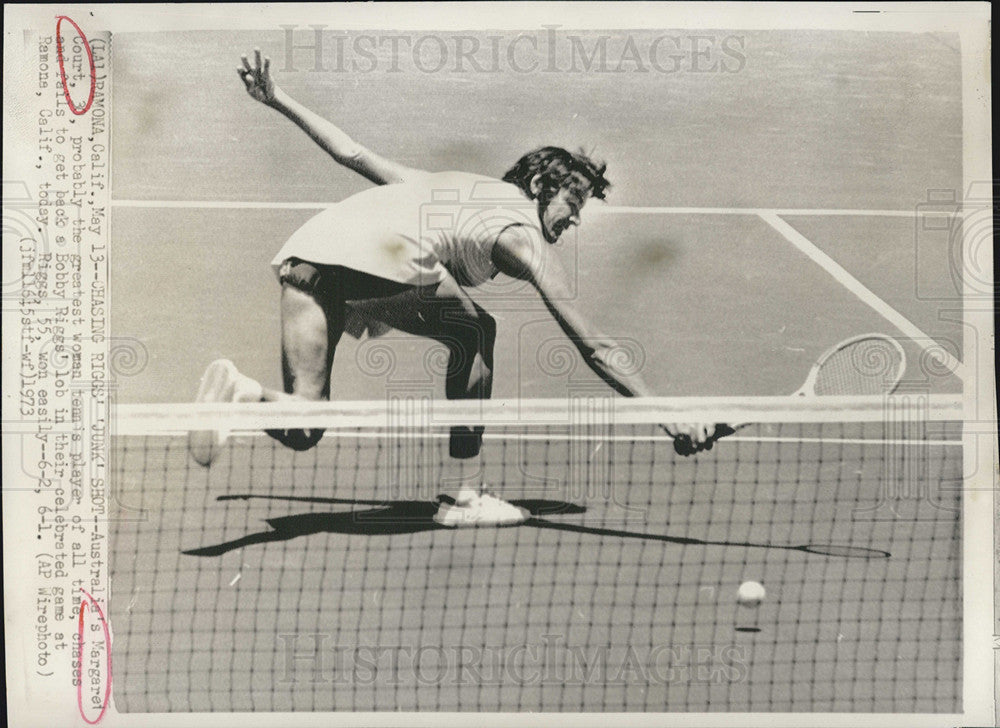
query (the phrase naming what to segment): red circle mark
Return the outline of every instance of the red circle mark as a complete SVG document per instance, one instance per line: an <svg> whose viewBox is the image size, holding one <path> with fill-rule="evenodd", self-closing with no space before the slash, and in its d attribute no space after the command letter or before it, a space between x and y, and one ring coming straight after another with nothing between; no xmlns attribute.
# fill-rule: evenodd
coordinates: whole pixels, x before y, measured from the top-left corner
<svg viewBox="0 0 1000 728"><path fill-rule="evenodd" d="M85 598L81 600L78 624L78 638L77 661L80 666L81 673L79 682L77 686L77 699L79 712L86 723L94 725L100 722L106 713L110 696L112 677L110 631L104 614L98 603L87 591L81 588ZM89 606L97 611L98 618L102 626L105 639L107 682L105 688L101 711L96 719L91 720L84 712L83 701L83 667L84 623L85 608Z"/></svg>
<svg viewBox="0 0 1000 728"><path fill-rule="evenodd" d="M66 101L72 113L76 115L83 115L90 109L94 99L96 88L96 70L92 50L86 37L81 28L70 18L66 16L57 16L56 32L57 48L57 55L62 85ZM82 40L88 55L90 74L90 87L88 99L85 106L80 110L75 106L68 90L65 73L63 52L61 36L61 24L64 19L70 22Z"/></svg>

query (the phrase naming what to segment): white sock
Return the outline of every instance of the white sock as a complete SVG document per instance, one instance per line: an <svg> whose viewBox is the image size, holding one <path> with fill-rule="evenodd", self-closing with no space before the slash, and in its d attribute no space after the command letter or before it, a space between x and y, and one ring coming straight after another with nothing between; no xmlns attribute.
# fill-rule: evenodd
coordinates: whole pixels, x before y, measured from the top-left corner
<svg viewBox="0 0 1000 728"><path fill-rule="evenodd" d="M457 505L467 505L477 498L479 495L479 490L470 486L464 486L455 494L455 501Z"/></svg>
<svg viewBox="0 0 1000 728"><path fill-rule="evenodd" d="M449 458L445 461L441 476L441 486L443 491L447 493L454 493L456 503L461 504L471 501L480 494L482 473L483 469L481 456L472 458L464 459Z"/></svg>

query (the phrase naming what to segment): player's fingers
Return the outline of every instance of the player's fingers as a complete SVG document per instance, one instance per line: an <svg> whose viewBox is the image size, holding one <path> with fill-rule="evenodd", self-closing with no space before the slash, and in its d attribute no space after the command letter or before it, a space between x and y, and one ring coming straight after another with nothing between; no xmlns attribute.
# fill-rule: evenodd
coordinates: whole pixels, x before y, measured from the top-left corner
<svg viewBox="0 0 1000 728"><path fill-rule="evenodd" d="M269 57L264 57L264 66L263 73L265 77L269 75L270 64L271 60Z"/></svg>
<svg viewBox="0 0 1000 728"><path fill-rule="evenodd" d="M262 58L261 54L260 49L255 48L254 51L255 64L255 68L259 75L263 68Z"/></svg>
<svg viewBox="0 0 1000 728"><path fill-rule="evenodd" d="M251 84L250 80L248 80L247 73L245 69L241 68L237 68L237 73L241 80L248 89L250 88Z"/></svg>
<svg viewBox="0 0 1000 728"><path fill-rule="evenodd" d="M241 58L245 72L251 72L252 70L246 55L242 55Z"/></svg>

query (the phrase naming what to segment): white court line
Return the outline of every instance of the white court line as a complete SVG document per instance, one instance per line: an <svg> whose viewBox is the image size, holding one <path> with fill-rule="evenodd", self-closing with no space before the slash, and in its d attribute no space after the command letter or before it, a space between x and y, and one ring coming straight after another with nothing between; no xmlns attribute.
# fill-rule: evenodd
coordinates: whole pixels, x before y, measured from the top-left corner
<svg viewBox="0 0 1000 728"><path fill-rule="evenodd" d="M875 445L940 446L962 446L962 440L895 439L877 438L838 438L781 436L730 436L718 439L716 444L737 442L758 443L780 443L843 444L871 446ZM555 435L520 433L510 433L498 434L484 433L483 440L497 440L567 442L656 442L673 443L673 439L665 435L637 436L627 435ZM333 437L389 439L396 437L403 439L446 439L450 436L446 433L396 433L387 436L385 432L377 433L353 432L337 432Z"/></svg>
<svg viewBox="0 0 1000 728"><path fill-rule="evenodd" d="M885 445L898 446L963 446L963 441L942 439L935 440L895 438L852 438L777 436L728 436L715 441L719 444L739 442L753 443L836 444L872 446ZM485 441L541 441L553 443L564 442L610 443L654 442L673 443L673 438L663 435L634 436L630 435L584 435L516 433L486 433L482 436ZM345 430L332 433L328 436L331 441L336 439L355 440L445 440L450 438L449 433L433 432L405 432L388 434L384 431ZM259 430L235 431L230 433L230 438L265 437L266 433ZM155 437L178 437L178 431L148 431L142 436Z"/></svg>
<svg viewBox="0 0 1000 728"><path fill-rule="evenodd" d="M587 213L630 214L703 214L734 215L761 215L765 214L815 216L870 216L893 217L914 217L918 215L934 215L951 216L957 214L958 210L948 211L920 209L902 210L854 209L820 209L816 208L806 209L782 208L717 208L695 207L641 207L595 205L587 209Z"/></svg>
<svg viewBox="0 0 1000 728"><path fill-rule="evenodd" d="M914 217L920 215L961 215L962 207L949 211L921 209L901 210L746 208L594 206L591 211L601 214L697 214L752 215L758 216L767 222L815 262L825 269L844 286L889 321L919 346L938 358L948 369L964 380L965 368L960 362L915 325L881 299L787 223L779 216L824 216L828 215L863 216ZM183 201L155 200L112 200L112 207L133 208L266 209L319 210L329 207L336 202L283 202L195 200Z"/></svg>
<svg viewBox="0 0 1000 728"><path fill-rule="evenodd" d="M138 208L160 208L175 209L179 208L202 209L298 209L315 210L324 209L335 204L335 202L265 202L243 201L193 200L181 200L177 201L165 200L111 200L112 207Z"/></svg>
<svg viewBox="0 0 1000 728"><path fill-rule="evenodd" d="M946 367L960 378L965 380L965 369L962 363L948 352L931 337L880 298L813 243L773 212L760 213L761 218L769 224L802 252L825 270L837 281L887 320L924 350L928 351Z"/></svg>
<svg viewBox="0 0 1000 728"><path fill-rule="evenodd" d="M920 209L902 210L840 209L733 208L693 207L654 207L593 205L587 209L587 213L606 214L646 214L650 215L673 214L763 215L767 214L786 215L821 216L837 215L850 216L913 217L919 215L935 215L950 216L962 213L960 208L950 211ZM124 199L111 201L113 207L131 208L208 209L261 209L320 210L335 205L337 201L323 202L311 201L303 202L226 201L208 200L133 200Z"/></svg>

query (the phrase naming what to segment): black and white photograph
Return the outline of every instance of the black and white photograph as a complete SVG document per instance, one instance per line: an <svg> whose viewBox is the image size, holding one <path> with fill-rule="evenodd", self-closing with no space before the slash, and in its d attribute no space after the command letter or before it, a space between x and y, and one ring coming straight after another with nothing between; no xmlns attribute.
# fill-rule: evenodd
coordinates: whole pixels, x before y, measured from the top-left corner
<svg viewBox="0 0 1000 728"><path fill-rule="evenodd" d="M406 722L506 724L993 725L996 426L988 5L981 3L814 4L724 3L334 3L8 7L4 69L4 514L8 692L14 725L47 725L45 714L110 725L388 725Z"/></svg>

